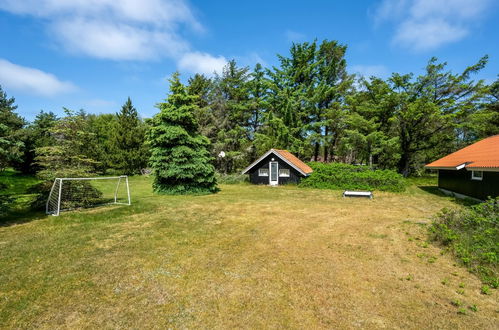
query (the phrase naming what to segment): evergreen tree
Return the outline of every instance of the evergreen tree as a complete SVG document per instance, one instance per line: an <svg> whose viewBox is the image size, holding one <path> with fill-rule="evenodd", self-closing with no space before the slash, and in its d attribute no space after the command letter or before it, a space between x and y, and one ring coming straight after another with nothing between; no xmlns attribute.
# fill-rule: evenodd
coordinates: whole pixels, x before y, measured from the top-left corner
<svg viewBox="0 0 499 330"><path fill-rule="evenodd" d="M388 83L381 79L374 77L367 79L360 79L358 83L360 89L346 98L346 112L342 123L344 131L342 137L338 143L337 159L348 163L362 163L372 165L385 169L394 169L400 157L398 146L398 140L393 131L392 119L396 105L396 100L391 93L392 91Z"/></svg>
<svg viewBox="0 0 499 330"><path fill-rule="evenodd" d="M7 166L11 165L21 157L23 144L20 138L20 132L25 123L24 119L14 112L17 108L14 97L8 98L7 95L0 86L0 171L3 171Z"/></svg>
<svg viewBox="0 0 499 330"><path fill-rule="evenodd" d="M247 124L246 123L251 139L258 132L263 123L265 114L269 107L267 99L268 94L269 82L265 75L264 69L260 63L256 63L254 70L250 75L251 79L247 83L249 96L248 107L250 114Z"/></svg>
<svg viewBox="0 0 499 330"><path fill-rule="evenodd" d="M477 111L470 113L467 119L462 122L461 129L466 132L465 136L469 137L469 142L480 139L499 134L499 79L498 79L489 86L484 102Z"/></svg>
<svg viewBox="0 0 499 330"><path fill-rule="evenodd" d="M141 173L139 171L147 165L147 152L145 146L145 127L140 119L137 111L133 105L129 97L126 102L122 107L121 111L116 114L117 120L114 133L112 137L113 143L113 162L112 166L123 174L129 175Z"/></svg>
<svg viewBox="0 0 499 330"><path fill-rule="evenodd" d="M218 155L222 150L225 154L225 158L219 158L217 162L217 169L224 173L231 173L247 164L250 157L249 154L251 143L247 125L251 116L249 109L249 94L248 90L249 68L245 67L242 68L238 67L235 61L231 60L223 69L222 75L215 78L213 90L211 96L212 101L211 106L215 120L215 125L216 135L213 139L213 154Z"/></svg>
<svg viewBox="0 0 499 330"><path fill-rule="evenodd" d="M313 113L313 131L317 142L314 152L314 158L317 159L318 151L318 146L322 144L323 152L322 160L326 162L333 158L335 149L340 139L343 128L340 124L344 116L344 109L345 99L351 91L353 81L353 77L347 73L345 56L347 47L335 41L324 40L320 45L316 53L316 57L314 65L316 84L314 92L311 98L314 108Z"/></svg>
<svg viewBox="0 0 499 330"><path fill-rule="evenodd" d="M53 136L51 135L50 131L54 126L57 120L57 116L52 112L44 112L42 109L36 116L34 121L26 127L22 129L20 138L23 143L22 154L20 158L13 164L14 168L26 174L33 174L40 170L35 161L35 149L53 145L55 141Z"/></svg>
<svg viewBox="0 0 499 330"><path fill-rule="evenodd" d="M290 50L290 57L278 56L280 63L279 67L275 67L267 72L270 80L268 95L269 111L272 112L272 116L266 116L267 120L273 119L274 124L270 125L270 121L265 123L266 129L274 130L279 126L280 136L286 136L281 142L286 140L286 145L281 148L289 150L302 158L309 158L312 153L310 144L307 140L308 133L307 131L310 124L311 113L308 95L311 89L309 87L313 82L313 77L311 77L311 64L314 58L315 44L304 43L302 44L293 44ZM286 128L286 129L277 124L278 118ZM259 135L257 140L264 141L263 136Z"/></svg>
<svg viewBox="0 0 499 330"><path fill-rule="evenodd" d="M195 102L197 106L196 110L194 114L200 133L212 140L216 137L216 120L213 113L212 108L210 105L211 101L210 97L213 86L212 80L201 74L196 74L188 80L187 92L191 95L196 96Z"/></svg>
<svg viewBox="0 0 499 330"><path fill-rule="evenodd" d="M66 116L58 120L55 124L49 131L54 140L52 145L35 148L36 155L35 160L40 169L37 174L39 178L50 181L57 177L87 177L95 173L95 168L98 162L88 156L92 134L89 130L86 114L83 111L77 112L64 108Z"/></svg>
<svg viewBox="0 0 499 330"><path fill-rule="evenodd" d="M37 172L37 176L44 181L37 186L39 196L32 204L33 208L41 209L45 206L51 186L55 178L68 177L87 177L95 175L96 169L99 163L88 156L92 149L91 143L93 134L90 132L87 116L83 110L77 112L64 108L66 116L56 121L53 127L49 129L50 135L53 139L53 143L47 146L39 147L35 149L35 159L36 165L41 169ZM87 181L69 181L65 183L65 189L66 193L71 192L71 197L90 202L103 194Z"/></svg>
<svg viewBox="0 0 499 330"><path fill-rule="evenodd" d="M188 94L185 86L180 82L178 73L174 73L170 81L170 93L166 101L158 104L160 112L153 117L148 134L148 141L151 153L150 164L154 172L153 190L157 192L171 194L212 193L217 191L214 167L211 163L212 159L208 150L210 142L207 138L199 134L197 124L193 116L196 111L196 97Z"/></svg>
<svg viewBox="0 0 499 330"><path fill-rule="evenodd" d="M406 176L414 172L420 164L452 151L463 146L459 144L460 139L467 139L460 131L461 123L467 120L468 116L475 111L483 100L486 89L482 81L475 82L471 80L471 75L481 70L487 62L487 57L483 57L474 65L467 68L460 75L444 71L447 63L438 63L436 58L431 58L427 65L425 74L420 76L413 80L411 74L405 75L393 74L389 81L397 100L394 111L393 123L398 137L401 158L398 163L398 172Z"/></svg>
<svg viewBox="0 0 499 330"><path fill-rule="evenodd" d="M92 159L98 162L96 166L96 171L100 173L106 173L110 170L114 170L114 162L119 156L119 151L115 146L115 137L117 125L117 116L114 114L90 114L85 117L89 135L88 138L87 156ZM119 170L119 174L123 174L123 172Z"/></svg>
<svg viewBox="0 0 499 330"><path fill-rule="evenodd" d="M310 43L306 42L293 44L291 48L289 57L279 56L280 67L275 69L271 75L274 84L273 91L270 98L274 104L273 110L279 117L295 118L290 122L295 122L300 128L289 127L295 138L289 141L298 141L306 139L309 148L294 145L290 148L306 151L310 149L314 160L318 160L322 148L323 154L322 160L327 161L333 157L335 149L340 139L342 130L341 124L343 120L343 108L345 99L351 88L353 80L352 76L347 73L345 56L346 46L334 41L324 40L319 46L316 41ZM295 108L283 107L289 101L278 96L282 94L286 97L293 96Z"/></svg>
<svg viewBox="0 0 499 330"><path fill-rule="evenodd" d="M265 72L261 64L257 63L253 71L250 75L251 79L247 82L249 95L248 108L250 115L246 124L246 129L248 132L248 139L252 142L248 154L248 160L251 162L257 158L259 154L255 145L256 134L258 134L264 123L269 107L268 101L267 99L270 82L265 75Z"/></svg>

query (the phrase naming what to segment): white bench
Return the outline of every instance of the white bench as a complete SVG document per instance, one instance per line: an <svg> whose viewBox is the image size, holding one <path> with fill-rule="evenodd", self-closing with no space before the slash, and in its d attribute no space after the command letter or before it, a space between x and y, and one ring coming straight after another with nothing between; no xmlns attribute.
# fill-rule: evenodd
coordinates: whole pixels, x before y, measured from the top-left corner
<svg viewBox="0 0 499 330"><path fill-rule="evenodd" d="M343 192L343 197L367 197L371 199L373 198L373 193L370 191L348 191L348 190Z"/></svg>

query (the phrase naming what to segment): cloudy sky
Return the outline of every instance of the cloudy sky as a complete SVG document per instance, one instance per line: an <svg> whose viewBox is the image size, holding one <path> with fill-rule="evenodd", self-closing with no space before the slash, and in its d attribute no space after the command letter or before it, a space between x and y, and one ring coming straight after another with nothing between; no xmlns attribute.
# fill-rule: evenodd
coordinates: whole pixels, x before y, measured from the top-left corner
<svg viewBox="0 0 499 330"><path fill-rule="evenodd" d="M499 2L494 0L438 0L320 1L259 1L106 0L0 0L0 85L9 95L16 98L20 114L30 120L41 110L62 113L63 106L95 113L116 112L129 95L143 117L150 117L157 111L153 105L165 98L168 88L166 78L177 69L185 78L197 72L211 75L222 68L228 59L234 59L242 65L252 66L258 62L268 66L277 64L276 54L287 54L290 43L324 39L337 40L348 45L348 66L352 73L388 77L391 72L420 73L429 58L435 56L448 63L450 69L458 71L474 63L486 53L491 57L488 66L476 79L494 80L499 71Z"/></svg>

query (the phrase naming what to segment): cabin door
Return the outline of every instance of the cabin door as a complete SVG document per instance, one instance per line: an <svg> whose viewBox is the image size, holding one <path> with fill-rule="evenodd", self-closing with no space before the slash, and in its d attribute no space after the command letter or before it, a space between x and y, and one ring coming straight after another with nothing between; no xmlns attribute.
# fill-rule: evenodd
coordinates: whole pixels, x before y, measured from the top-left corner
<svg viewBox="0 0 499 330"><path fill-rule="evenodd" d="M270 162L269 167L270 167L269 170L270 173L269 178L269 184L272 185L278 185L278 162Z"/></svg>

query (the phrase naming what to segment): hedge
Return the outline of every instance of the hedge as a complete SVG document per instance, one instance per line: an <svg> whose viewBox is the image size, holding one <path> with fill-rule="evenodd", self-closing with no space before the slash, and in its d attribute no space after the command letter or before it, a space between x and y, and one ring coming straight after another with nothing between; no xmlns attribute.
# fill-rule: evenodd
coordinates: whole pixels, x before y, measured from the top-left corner
<svg viewBox="0 0 499 330"><path fill-rule="evenodd" d="M374 170L367 166L359 166L340 163L325 163L313 162L308 164L314 171L310 176L302 180L300 184L301 187L307 187L323 189L360 190L372 190L400 192L405 190L405 180L401 175L394 171L390 170Z"/></svg>

